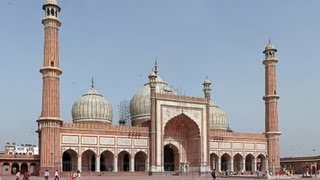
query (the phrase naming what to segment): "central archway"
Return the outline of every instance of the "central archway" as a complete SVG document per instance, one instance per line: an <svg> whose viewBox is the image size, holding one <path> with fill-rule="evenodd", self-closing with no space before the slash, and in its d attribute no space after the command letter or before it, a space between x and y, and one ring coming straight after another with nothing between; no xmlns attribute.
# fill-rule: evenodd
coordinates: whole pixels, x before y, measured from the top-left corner
<svg viewBox="0 0 320 180"><path fill-rule="evenodd" d="M164 171L174 171L179 162L178 155L178 151L177 147L171 144L168 144L164 146Z"/></svg>
<svg viewBox="0 0 320 180"><path fill-rule="evenodd" d="M197 124L193 120L183 113L179 114L181 115L176 116L167 122L164 128L164 141L165 145L163 151L164 157L164 170L167 171L170 169L172 171L179 171L179 163L183 163L183 164L187 163L189 167L189 171L198 171L201 166L201 147L200 132ZM174 163L170 165L170 163Z"/></svg>

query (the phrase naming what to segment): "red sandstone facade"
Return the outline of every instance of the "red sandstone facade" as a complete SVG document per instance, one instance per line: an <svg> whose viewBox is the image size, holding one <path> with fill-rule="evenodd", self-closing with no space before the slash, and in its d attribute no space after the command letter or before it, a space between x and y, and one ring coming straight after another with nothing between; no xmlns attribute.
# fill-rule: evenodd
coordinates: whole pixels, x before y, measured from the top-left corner
<svg viewBox="0 0 320 180"><path fill-rule="evenodd" d="M74 107L73 112L73 123L64 123L60 116L60 90L59 81L62 71L59 66L59 51L58 34L61 23L58 17L60 8L56 0L47 0L43 7L45 14L43 21L45 37L43 66L40 71L43 76L42 111L38 121L38 126L40 155L38 161L38 170L41 176L47 168L51 174L57 169L63 171L79 170L83 172L92 172L110 171L114 172L125 171L133 172L138 171L147 172L151 175L171 171L183 171L204 173L210 170L235 172L276 170L280 167L279 154L279 135L277 101L279 97L276 93L276 61L275 54L276 50L270 42L264 50L265 58L263 62L265 66L266 88L264 99L266 106L265 123L266 129L264 133L240 133L231 131L226 121L225 115L219 107L212 103L210 81L206 79L203 84L204 97L179 96L172 91L167 89L166 83L161 80L156 67L149 76L149 82L145 84L146 91L140 92L149 94L147 99L137 96L136 100L132 102L133 126L114 126L110 121L112 110L93 86ZM92 106L92 102L97 103L102 111ZM91 105L83 104L89 100ZM141 108L142 104L149 105ZM164 87L161 91L158 87Z"/></svg>

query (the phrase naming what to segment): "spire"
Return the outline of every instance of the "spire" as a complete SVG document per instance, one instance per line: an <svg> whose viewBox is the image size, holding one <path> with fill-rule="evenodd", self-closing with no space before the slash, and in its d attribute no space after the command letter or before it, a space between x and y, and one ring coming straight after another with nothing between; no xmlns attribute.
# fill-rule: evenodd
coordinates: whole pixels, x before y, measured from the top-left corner
<svg viewBox="0 0 320 180"><path fill-rule="evenodd" d="M92 76L91 84L91 88L94 88L94 78Z"/></svg>
<svg viewBox="0 0 320 180"><path fill-rule="evenodd" d="M154 68L154 73L157 74L158 73L157 66L157 57L156 55Z"/></svg>
<svg viewBox="0 0 320 180"><path fill-rule="evenodd" d="M271 44L271 38L269 36L269 44Z"/></svg>

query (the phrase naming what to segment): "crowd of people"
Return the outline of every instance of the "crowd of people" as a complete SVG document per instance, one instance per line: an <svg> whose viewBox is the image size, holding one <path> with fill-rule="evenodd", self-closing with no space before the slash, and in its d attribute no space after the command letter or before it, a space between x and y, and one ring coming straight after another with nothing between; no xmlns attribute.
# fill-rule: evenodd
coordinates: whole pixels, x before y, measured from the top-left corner
<svg viewBox="0 0 320 180"><path fill-rule="evenodd" d="M24 175L22 180L29 180L30 175L31 174L27 171L23 173L20 173L20 171L17 171L16 176L16 180L20 180L20 176ZM77 171L72 173L71 179L74 180L80 180L81 175L79 170ZM49 170L45 170L44 175L44 180L49 180L50 175ZM54 176L54 180L60 180L60 175L58 170L56 170Z"/></svg>

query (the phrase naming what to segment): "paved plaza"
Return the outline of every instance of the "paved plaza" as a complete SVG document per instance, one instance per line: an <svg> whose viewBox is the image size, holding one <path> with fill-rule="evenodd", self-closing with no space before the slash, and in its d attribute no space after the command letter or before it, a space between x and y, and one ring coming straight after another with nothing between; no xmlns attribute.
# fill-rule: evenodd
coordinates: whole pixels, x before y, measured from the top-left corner
<svg viewBox="0 0 320 180"><path fill-rule="evenodd" d="M204 177L200 177L195 175L181 176L150 176L144 175L146 176L92 176L82 177L81 180L102 180L106 179L119 180L130 180L134 179L141 180L211 180L212 178L208 176ZM258 179L260 178L236 177L227 177L229 178L223 177L217 177L216 180L234 179L239 180ZM0 180L15 180L15 176L2 176L1 178L0 176ZM43 177L31 176L30 180L41 180L45 179ZM304 179L306 178L300 178L296 176L292 178L287 177L279 178L276 179ZM314 177L312 178L308 178L306 179L312 180L319 180L320 178ZM70 180L69 176L66 178L61 178L61 180ZM52 177L48 179L50 180L54 180L54 178ZM22 176L20 179L23 180Z"/></svg>

